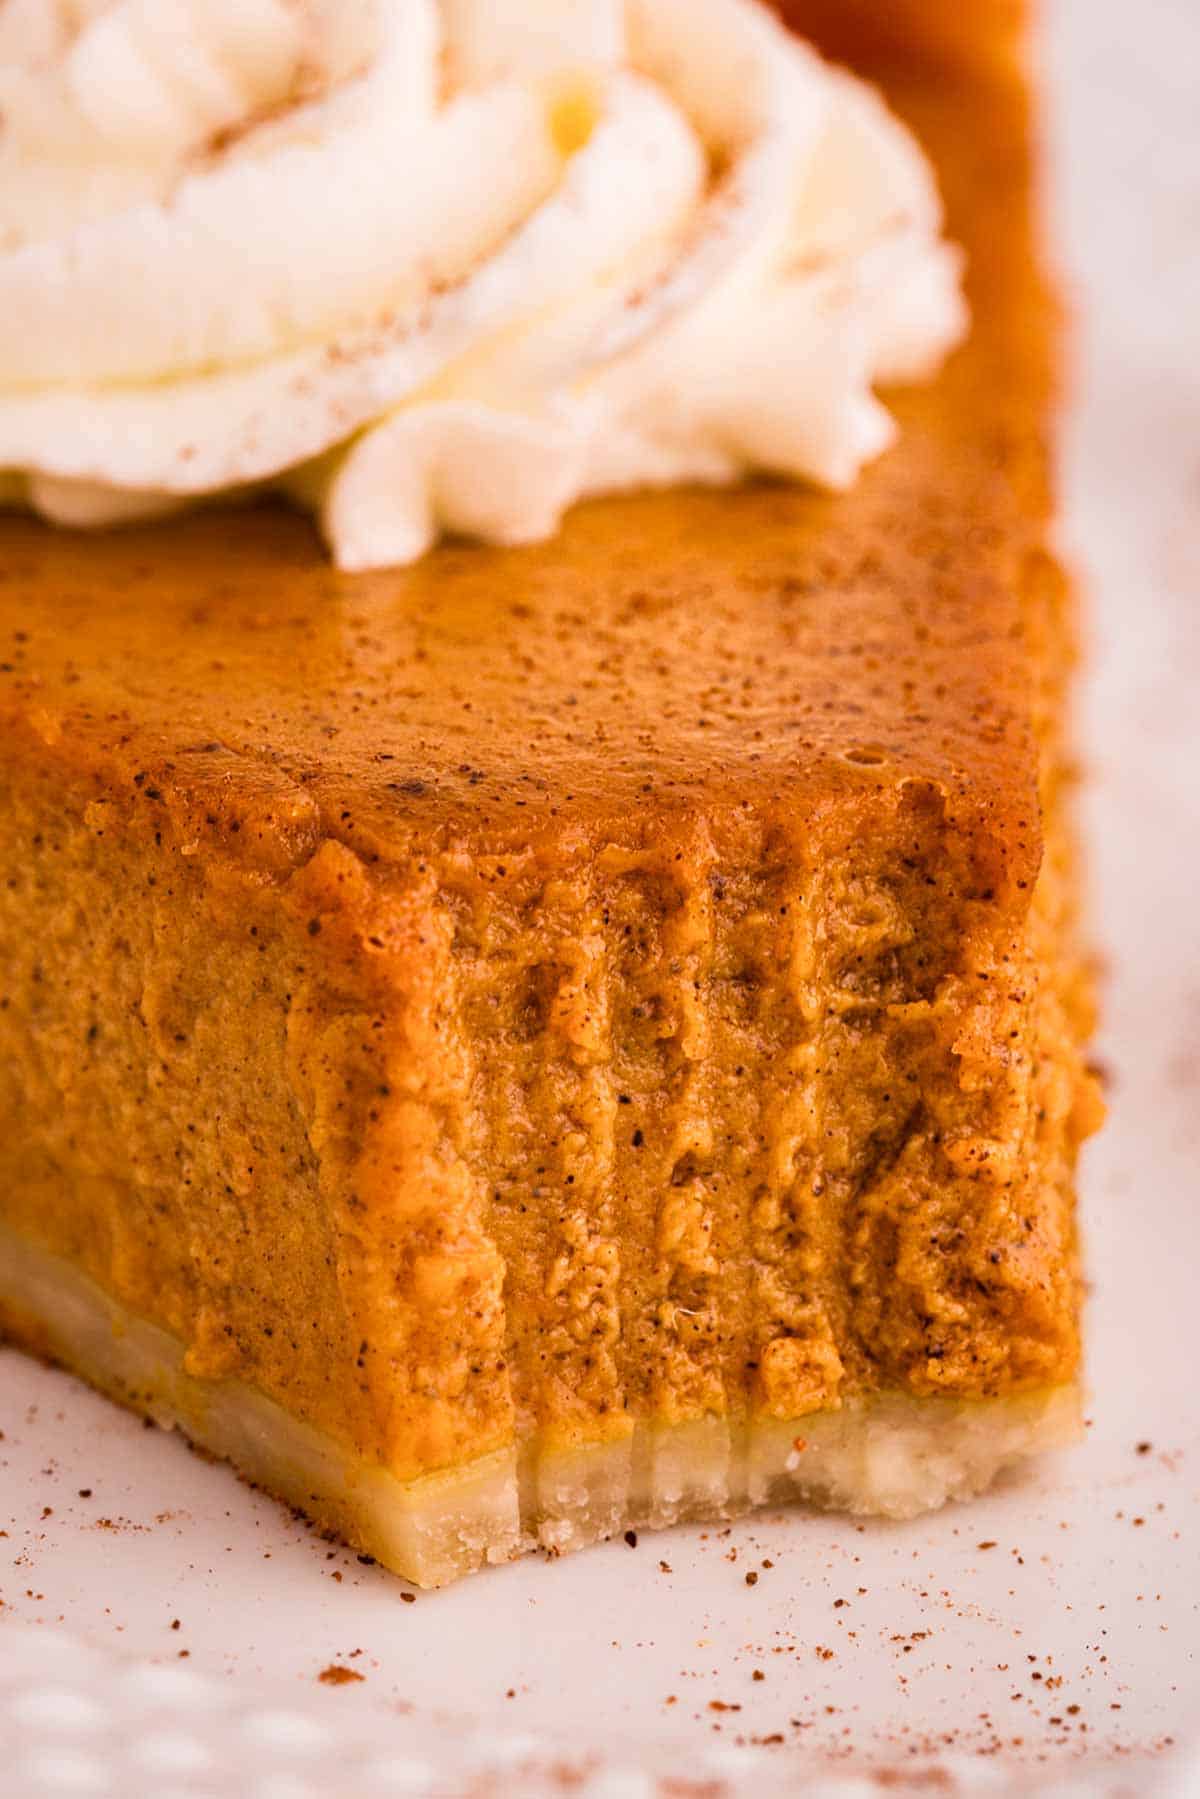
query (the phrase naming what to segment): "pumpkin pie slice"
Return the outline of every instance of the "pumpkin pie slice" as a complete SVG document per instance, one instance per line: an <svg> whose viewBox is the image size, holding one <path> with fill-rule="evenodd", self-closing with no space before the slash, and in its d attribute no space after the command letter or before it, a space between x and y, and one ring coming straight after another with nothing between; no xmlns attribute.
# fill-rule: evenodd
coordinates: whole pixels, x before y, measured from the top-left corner
<svg viewBox="0 0 1200 1799"><path fill-rule="evenodd" d="M843 497L770 484L593 502L538 548L443 547L404 572L338 574L301 518L265 506L81 538L8 516L0 530L0 1312L6 1334L212 1451L411 1580L434 1585L535 1544L557 1553L615 1532L792 1499L900 1517L980 1489L1002 1467L1076 1431L1080 1350L1073 1167L1099 1107L1080 1053L1090 1019L1086 966L1076 943L1063 701L1074 654L1071 598L1046 545L1055 316L1031 249L1028 98L1010 51L1010 8L892 7L815 3L792 9L819 43L880 81L937 162L953 234L968 250L973 333L934 383L893 397L900 441Z"/></svg>

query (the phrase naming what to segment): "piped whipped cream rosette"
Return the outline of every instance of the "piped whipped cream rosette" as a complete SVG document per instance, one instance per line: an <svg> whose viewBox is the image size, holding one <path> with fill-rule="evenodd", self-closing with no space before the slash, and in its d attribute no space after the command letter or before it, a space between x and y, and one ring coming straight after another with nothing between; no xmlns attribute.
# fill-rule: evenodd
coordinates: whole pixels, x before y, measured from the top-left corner
<svg viewBox="0 0 1200 1799"><path fill-rule="evenodd" d="M551 536L568 506L586 495L772 471L840 490L890 441L894 427L874 387L927 376L965 329L958 253L944 241L937 187L917 143L870 88L824 63L754 0L0 0L0 496L67 525L108 523L268 485L314 509L339 564L352 569L411 562L447 531L510 544Z"/></svg>

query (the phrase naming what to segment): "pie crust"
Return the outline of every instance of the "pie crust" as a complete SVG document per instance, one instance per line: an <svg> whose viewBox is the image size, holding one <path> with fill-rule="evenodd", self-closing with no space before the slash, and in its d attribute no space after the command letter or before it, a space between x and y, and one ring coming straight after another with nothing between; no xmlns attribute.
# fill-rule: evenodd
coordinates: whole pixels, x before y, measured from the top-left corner
<svg viewBox="0 0 1200 1799"><path fill-rule="evenodd" d="M636 1427L618 1441L547 1452L536 1440L406 1482L300 1421L251 1386L235 1379L205 1380L186 1373L184 1343L119 1306L79 1270L0 1227L0 1326L11 1339L78 1373L116 1400L235 1465L242 1473L419 1586L437 1587L479 1567L537 1548L556 1556L631 1528L659 1528L695 1519L730 1519L757 1505L798 1502L860 1515L905 1519L985 1489L1000 1472L1030 1455L1063 1447L1081 1435L1080 1396L1072 1385L990 1400L921 1399L889 1392L795 1421L706 1421Z"/></svg>

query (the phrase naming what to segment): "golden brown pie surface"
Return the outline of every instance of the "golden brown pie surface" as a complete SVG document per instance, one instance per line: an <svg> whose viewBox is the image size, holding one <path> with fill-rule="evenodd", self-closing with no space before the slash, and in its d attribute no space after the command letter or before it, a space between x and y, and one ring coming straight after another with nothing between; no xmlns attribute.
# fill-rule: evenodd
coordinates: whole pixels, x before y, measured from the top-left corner
<svg viewBox="0 0 1200 1799"><path fill-rule="evenodd" d="M357 1459L405 1481L511 1451L525 1492L553 1453L635 1441L641 1427L823 1417L879 1395L975 1402L1070 1388L1080 1353L1072 1166L1097 1106L1080 1058L1087 988L1071 939L1071 875L1060 812L1062 695L1071 660L1071 607L1044 543L1052 310L1030 256L1025 93L1011 76L956 72L888 79L938 161L954 234L969 253L973 336L929 389L893 396L901 441L845 498L774 486L607 502L577 509L557 542L516 552L446 547L409 571L350 577L329 567L308 525L278 510L245 510L90 538L0 522L0 1227L82 1271L123 1308L186 1346L189 1377L245 1383ZM11 1295L3 1310L15 1335L55 1344Z"/></svg>

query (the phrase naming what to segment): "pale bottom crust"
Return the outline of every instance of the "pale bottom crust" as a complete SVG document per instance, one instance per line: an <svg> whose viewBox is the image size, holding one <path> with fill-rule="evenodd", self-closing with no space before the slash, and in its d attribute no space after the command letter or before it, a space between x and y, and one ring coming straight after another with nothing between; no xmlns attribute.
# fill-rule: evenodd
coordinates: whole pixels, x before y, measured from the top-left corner
<svg viewBox="0 0 1200 1799"><path fill-rule="evenodd" d="M995 1399L963 1400L884 1394L795 1420L707 1418L680 1424L640 1424L617 1440L541 1452L535 1443L506 1448L458 1467L405 1482L288 1413L281 1405L242 1381L203 1381L184 1372L184 1343L117 1304L77 1268L0 1225L0 1333L49 1356L122 1403L172 1428L418 1586L439 1586L486 1563L503 1562L532 1547L560 1554L623 1531L704 1519L726 1519L765 1503L802 1502L855 1514L904 1519L983 1490L1001 1470L1032 1454L1068 1443L1080 1434L1080 1397L1074 1384Z"/></svg>

